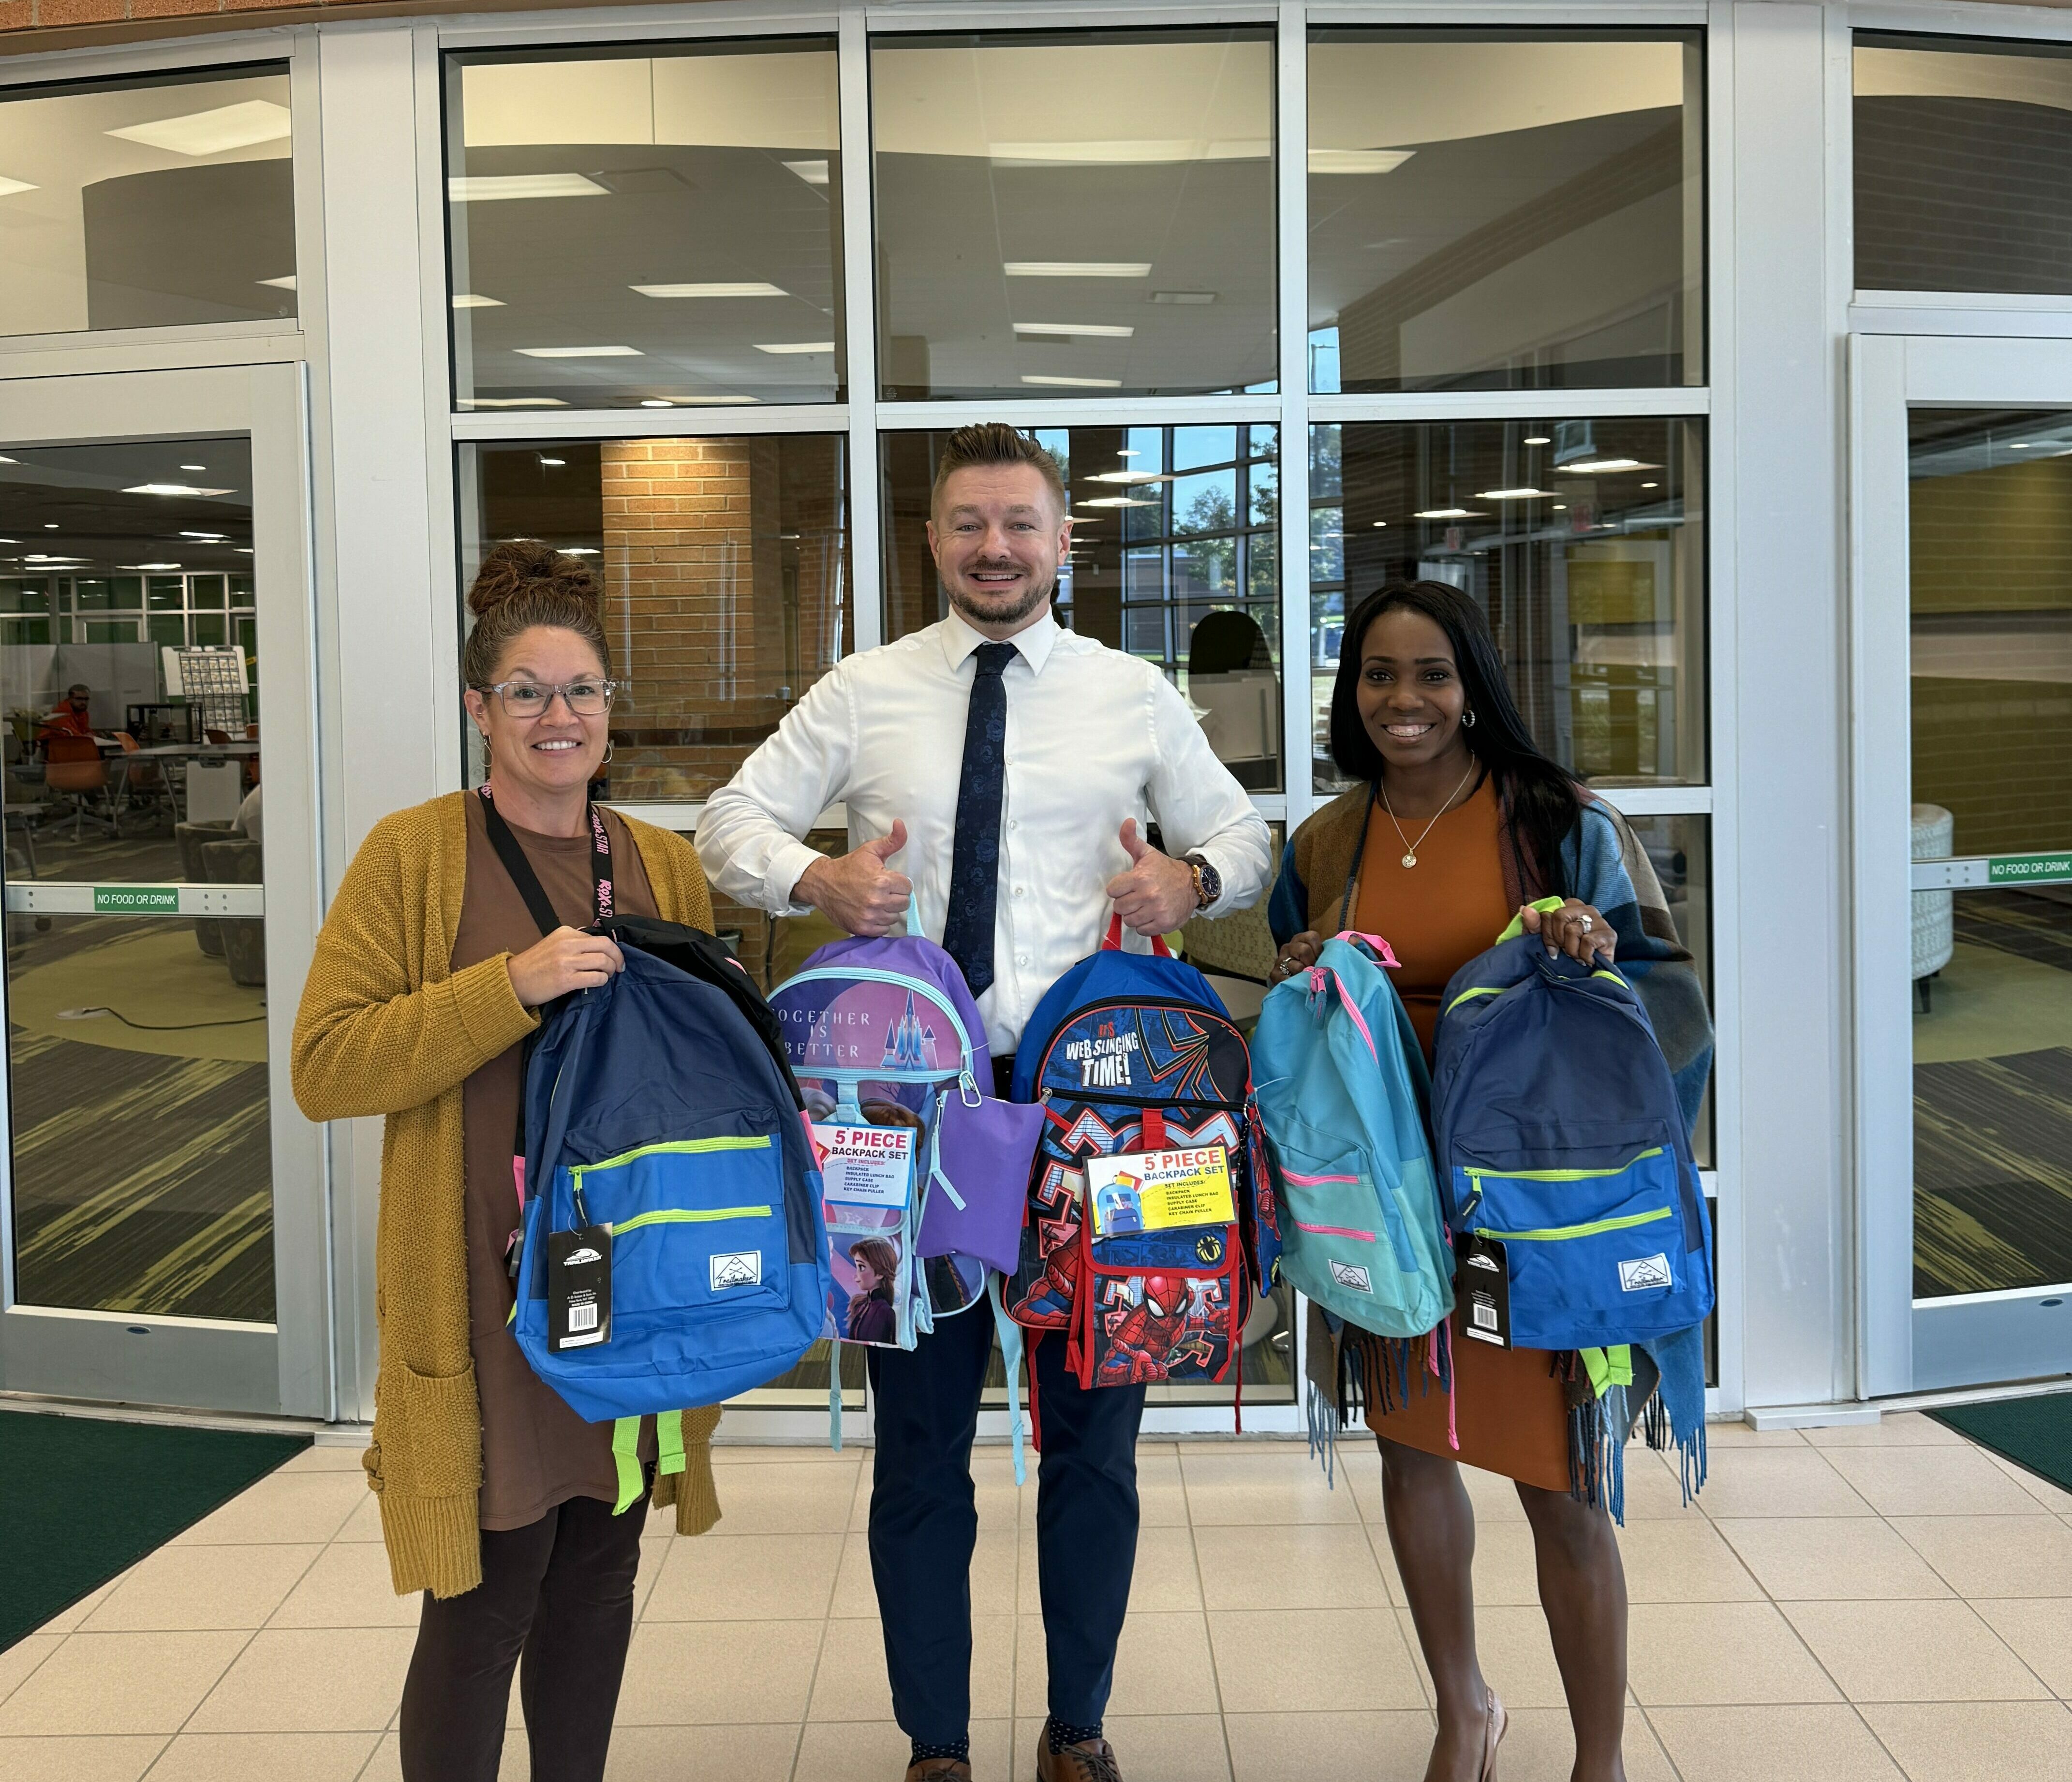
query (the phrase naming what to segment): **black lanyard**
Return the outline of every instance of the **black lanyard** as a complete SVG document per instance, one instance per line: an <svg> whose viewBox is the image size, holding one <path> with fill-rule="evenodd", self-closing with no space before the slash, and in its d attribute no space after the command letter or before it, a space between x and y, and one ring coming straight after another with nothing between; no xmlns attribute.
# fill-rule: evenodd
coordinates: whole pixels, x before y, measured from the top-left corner
<svg viewBox="0 0 2072 1782"><path fill-rule="evenodd" d="M544 938L564 926L517 838L494 804L490 785L478 788L490 840ZM594 922L606 921L615 914L609 834L601 811L594 803L586 803L586 812L591 832Z"/></svg>

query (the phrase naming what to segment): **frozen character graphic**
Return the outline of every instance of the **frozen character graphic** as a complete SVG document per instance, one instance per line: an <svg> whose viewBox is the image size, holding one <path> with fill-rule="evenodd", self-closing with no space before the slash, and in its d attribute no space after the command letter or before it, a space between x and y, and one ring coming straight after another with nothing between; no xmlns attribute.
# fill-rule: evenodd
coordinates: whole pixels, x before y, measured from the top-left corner
<svg viewBox="0 0 2072 1782"><path fill-rule="evenodd" d="M884 1238L865 1238L850 1244L848 1253L856 1272L857 1290L848 1307L847 1336L852 1341L888 1345L896 1343L896 1316L892 1295L899 1265L894 1244Z"/></svg>
<svg viewBox="0 0 2072 1782"><path fill-rule="evenodd" d="M1132 1304L1128 1281L1105 1281L1101 1320L1108 1342L1095 1383L1104 1386L1155 1382L1190 1369L1212 1371L1217 1357L1208 1301L1215 1283L1176 1275L1152 1274L1141 1278L1142 1298Z"/></svg>
<svg viewBox="0 0 2072 1782"><path fill-rule="evenodd" d="M880 1069L935 1071L938 1070L935 1033L932 1026L924 1027L917 1015L914 995L910 990L906 996L903 1012L888 1037Z"/></svg>

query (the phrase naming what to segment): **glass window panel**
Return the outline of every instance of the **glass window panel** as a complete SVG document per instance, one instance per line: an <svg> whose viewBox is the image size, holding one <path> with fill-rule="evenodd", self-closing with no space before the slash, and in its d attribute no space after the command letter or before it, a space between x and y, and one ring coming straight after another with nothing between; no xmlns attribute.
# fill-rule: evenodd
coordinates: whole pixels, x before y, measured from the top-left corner
<svg viewBox="0 0 2072 1782"><path fill-rule="evenodd" d="M1853 144L1856 284L1860 288L2061 294L2072 292L2072 47L2031 43L1857 33L1854 49Z"/></svg>
<svg viewBox="0 0 2072 1782"><path fill-rule="evenodd" d="M1310 388L1350 392L1695 384L1704 381L1703 48L1697 31L1531 33L1333 30L1312 33L1309 60Z"/></svg>
<svg viewBox="0 0 2072 1782"><path fill-rule="evenodd" d="M252 608L255 603L254 583L251 575L232 575L228 579L230 601L232 607Z"/></svg>
<svg viewBox="0 0 2072 1782"><path fill-rule="evenodd" d="M1449 581L1477 598L1503 649L1519 708L1542 748L1583 779L1605 785L1703 782L1707 763L1704 424L1696 420L1640 418L1329 426L1313 429L1312 458L1334 466L1312 498L1310 560L1314 786L1334 792L1345 784L1328 757L1328 713L1348 606L1392 580Z"/></svg>
<svg viewBox="0 0 2072 1782"><path fill-rule="evenodd" d="M240 617L233 618L234 642L246 650L249 667L255 688L257 680L256 620L253 617Z"/></svg>
<svg viewBox="0 0 2072 1782"><path fill-rule="evenodd" d="M194 608L220 610L225 606L225 583L223 576L204 576L191 577L189 581L190 603Z"/></svg>
<svg viewBox="0 0 2072 1782"><path fill-rule="evenodd" d="M1679 939L1692 953L1708 1008L1712 1006L1714 992L1712 958L1710 818L1699 815L1628 816L1626 822L1662 885ZM1713 1168L1712 1098L1709 1084L1693 1133L1694 1150L1700 1168Z"/></svg>
<svg viewBox="0 0 2072 1782"><path fill-rule="evenodd" d="M1211 31L885 38L870 48L882 386L887 398L1185 393L1273 388L1276 370L1272 35L1270 27Z"/></svg>
<svg viewBox="0 0 2072 1782"><path fill-rule="evenodd" d="M297 314L289 82L285 69L270 67L235 75L154 76L145 81L82 84L19 92L0 101L0 335L26 335L290 318Z"/></svg>
<svg viewBox="0 0 2072 1782"><path fill-rule="evenodd" d="M0 618L0 642L22 644L47 644L52 641L52 622L47 618L6 617Z"/></svg>
<svg viewBox="0 0 2072 1782"><path fill-rule="evenodd" d="M225 619L221 614L196 613L191 615L192 641L195 646L224 646L228 642Z"/></svg>
<svg viewBox="0 0 2072 1782"><path fill-rule="evenodd" d="M51 610L47 584L41 581L0 581L0 612L47 614Z"/></svg>
<svg viewBox="0 0 2072 1782"><path fill-rule="evenodd" d="M1909 413L1910 708L1912 857L2026 856L2037 880L1995 874L1974 889L1914 893L1910 954L1880 961L1877 970L1908 972L1913 991L1914 1288L1917 1299L2026 1290L2072 1281L2072 1228L2063 1212L2072 1160L2072 885L2048 882L2048 864L2072 852L2072 412L1914 409Z"/></svg>
<svg viewBox="0 0 2072 1782"><path fill-rule="evenodd" d="M151 616L147 622L148 640L156 645L177 648L184 647L187 643L185 617L179 614Z"/></svg>
<svg viewBox="0 0 2072 1782"><path fill-rule="evenodd" d="M832 401L844 385L837 80L832 39L616 48L580 55L534 51L450 56L446 64L450 246L456 399L462 409Z"/></svg>
<svg viewBox="0 0 2072 1782"><path fill-rule="evenodd" d="M1281 787L1280 600L1275 503L1238 507L1239 460L1255 479L1276 469L1277 428L1256 425L1248 427L1072 427L1067 489L1075 525L1071 554L1060 574L1055 609L1060 623L1158 665L1197 708L1212 746L1244 787L1259 792ZM935 465L946 434L891 433L882 440L886 637L896 638L938 621L948 610L924 539ZM1219 464L1176 478L1168 466Z"/></svg>
<svg viewBox="0 0 2072 1782"><path fill-rule="evenodd" d="M115 610L136 610L142 606L142 581L139 577L118 576L111 580L110 606Z"/></svg>
<svg viewBox="0 0 2072 1782"><path fill-rule="evenodd" d="M185 583L183 578L177 577L151 577L146 582L146 606L152 612L183 612L185 609Z"/></svg>
<svg viewBox="0 0 2072 1782"><path fill-rule="evenodd" d="M460 582L464 591L487 546L505 538L533 537L585 557L601 574L616 677L626 683L611 710L610 795L621 800L701 800L719 788L829 667L854 647L845 514L845 446L839 435L791 435L463 446L458 458L463 530ZM467 725L471 784L482 778L479 739Z"/></svg>

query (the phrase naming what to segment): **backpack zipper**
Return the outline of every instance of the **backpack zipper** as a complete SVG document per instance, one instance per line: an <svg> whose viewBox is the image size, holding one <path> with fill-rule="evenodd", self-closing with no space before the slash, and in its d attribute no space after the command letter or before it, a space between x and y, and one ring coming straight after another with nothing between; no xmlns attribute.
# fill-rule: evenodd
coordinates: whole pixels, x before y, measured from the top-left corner
<svg viewBox="0 0 2072 1782"><path fill-rule="evenodd" d="M919 992L942 1008L960 1040L960 1066L957 1074L961 1083L975 1083L972 1044L968 1033L956 1008L923 980L863 967L843 969L821 968L796 974L778 992L799 983L840 979L859 979L886 983L913 992ZM857 1074L858 1081L937 1081L949 1073L938 1071L928 1075L882 1071ZM812 1078L847 1074L794 1064L794 1074Z"/></svg>
<svg viewBox="0 0 2072 1782"><path fill-rule="evenodd" d="M643 1226L670 1223L702 1223L771 1217L772 1209L768 1205L738 1206L710 1209L657 1209L614 1224L612 1229L615 1238Z"/></svg>
<svg viewBox="0 0 2072 1782"><path fill-rule="evenodd" d="M1577 1181L1614 1177L1640 1161L1663 1155L1664 1148L1659 1146L1643 1151L1620 1165L1605 1168L1536 1170L1510 1170L1461 1165L1478 1196L1482 1193L1482 1181L1486 1176L1502 1180L1557 1182Z"/></svg>
<svg viewBox="0 0 2072 1782"><path fill-rule="evenodd" d="M643 1156L662 1154L694 1154L770 1149L773 1140L767 1134L749 1135L719 1135L705 1139L664 1142L638 1147L614 1156L592 1163L569 1166L576 1186L580 1186L585 1174L622 1167Z"/></svg>
<svg viewBox="0 0 2072 1782"><path fill-rule="evenodd" d="M1475 1227L1476 1235L1500 1241L1564 1241L1634 1228L1673 1217L1677 1209L1666 1207L1641 1213L1594 1221L1570 1226L1512 1231Z"/></svg>
<svg viewBox="0 0 2072 1782"><path fill-rule="evenodd" d="M1134 1106L1194 1106L1226 1109L1240 1104L1198 1097L1152 1097L1103 1092L1098 1086L1075 1086L1064 1090L1046 1089L1044 1081L1052 1055L1062 1036L1055 1033L1046 1047L1034 1073L1034 1087L1040 1098L1046 1095L1081 1102ZM1075 1011L1071 1019L1075 1024L1092 1015L1111 1009L1170 1009L1201 1020L1219 1023L1243 1045L1243 1036L1228 1018L1198 1005L1169 999L1145 998L1094 1005Z"/></svg>

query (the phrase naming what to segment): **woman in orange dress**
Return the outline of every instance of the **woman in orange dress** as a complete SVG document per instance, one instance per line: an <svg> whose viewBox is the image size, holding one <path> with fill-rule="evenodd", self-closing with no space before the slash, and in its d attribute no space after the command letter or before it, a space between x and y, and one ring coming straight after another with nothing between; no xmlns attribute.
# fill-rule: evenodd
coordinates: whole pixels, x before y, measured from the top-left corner
<svg viewBox="0 0 2072 1782"><path fill-rule="evenodd" d="M1512 918L1579 960L1619 956L1638 977L1691 1117L1710 1063L1710 1033L1699 989L1651 869L1622 822L1536 747L1517 708L1487 624L1473 598L1445 583L1416 582L1386 588L1363 602L1347 624L1331 709L1332 754L1357 787L1317 813L1292 838L1269 912L1276 940L1276 982L1314 963L1325 936L1347 929L1384 936L1402 969L1392 975L1429 1063L1444 987L1458 967L1489 947ZM1347 1327L1369 1382L1367 1412L1381 1449L1386 1523L1437 1698L1437 1730L1426 1782L1486 1782L1507 1718L1477 1659L1471 1573L1475 1522L1457 1464L1462 1460L1512 1478L1535 1536L1540 1589L1577 1736L1574 1782L1624 1782L1621 1750L1626 1678L1626 1594L1614 1528L1575 1441L1573 1357L1453 1341L1455 1447L1443 1390L1390 1391L1379 1342ZM1669 1420L1702 1461L1703 1376L1697 1343L1672 1338L1662 1373L1674 1375ZM1634 1406L1654 1390L1655 1366L1636 1348ZM1525 906L1550 893L1566 901L1545 914Z"/></svg>

